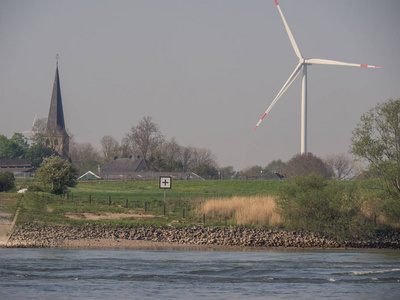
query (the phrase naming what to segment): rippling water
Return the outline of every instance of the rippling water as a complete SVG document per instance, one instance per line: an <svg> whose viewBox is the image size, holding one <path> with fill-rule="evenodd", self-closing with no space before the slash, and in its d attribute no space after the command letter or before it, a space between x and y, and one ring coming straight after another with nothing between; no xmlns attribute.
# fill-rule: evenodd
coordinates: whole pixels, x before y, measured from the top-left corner
<svg viewBox="0 0 400 300"><path fill-rule="evenodd" d="M0 249L0 299L127 299L198 299L206 297L210 299L310 299L328 298L337 299L400 299L400 251L385 250L365 251L328 251L320 250L284 251L280 250L232 252L212 251L160 251L138 250L71 250L37 249Z"/></svg>

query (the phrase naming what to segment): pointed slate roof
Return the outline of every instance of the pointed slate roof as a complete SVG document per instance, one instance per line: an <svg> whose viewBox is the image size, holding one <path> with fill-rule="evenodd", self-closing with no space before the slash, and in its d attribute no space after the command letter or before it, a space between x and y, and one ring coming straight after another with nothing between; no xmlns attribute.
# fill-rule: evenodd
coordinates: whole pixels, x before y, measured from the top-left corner
<svg viewBox="0 0 400 300"><path fill-rule="evenodd" d="M65 132L65 124L63 110L61 94L59 75L58 66L58 62L57 64L51 100L48 118L47 125L47 132L51 132L58 131Z"/></svg>

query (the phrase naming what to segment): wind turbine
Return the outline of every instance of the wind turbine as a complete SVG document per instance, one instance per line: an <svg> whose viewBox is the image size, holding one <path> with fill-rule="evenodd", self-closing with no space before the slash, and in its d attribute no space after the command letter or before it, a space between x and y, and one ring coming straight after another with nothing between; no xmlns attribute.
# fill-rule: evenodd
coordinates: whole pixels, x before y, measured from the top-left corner
<svg viewBox="0 0 400 300"><path fill-rule="evenodd" d="M275 0L276 5L280 14L294 51L299 60L298 64L291 75L263 115L253 129L253 131L259 126L262 121L272 108L279 99L294 81L302 70L302 84L301 117L301 154L307 153L307 66L314 64L321 65L353 66L356 67L381 68L377 66L365 65L361 64L349 63L337 61L322 59L305 59L301 53L298 47L290 29L282 12L277 0Z"/></svg>
<svg viewBox="0 0 400 300"><path fill-rule="evenodd" d="M36 114L33 121L31 129L26 131L22 132L22 134L32 133L32 136L36 135L35 134L34 127L36 120L37 116L37 112Z"/></svg>

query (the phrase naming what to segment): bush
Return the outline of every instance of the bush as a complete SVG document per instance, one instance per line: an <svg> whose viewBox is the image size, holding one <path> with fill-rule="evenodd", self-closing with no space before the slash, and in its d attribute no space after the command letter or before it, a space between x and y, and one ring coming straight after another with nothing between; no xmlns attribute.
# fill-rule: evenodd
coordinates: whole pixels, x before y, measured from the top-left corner
<svg viewBox="0 0 400 300"><path fill-rule="evenodd" d="M60 195L67 190L68 187L72 187L76 186L76 177L78 173L76 167L67 161L60 157L56 156L52 156L50 157L44 158L43 162L40 167L37 171L36 176L44 190L54 194Z"/></svg>
<svg viewBox="0 0 400 300"><path fill-rule="evenodd" d="M9 190L15 188L15 179L14 175L10 172L8 171L4 171L6 172L0 172L0 192Z"/></svg>
<svg viewBox="0 0 400 300"><path fill-rule="evenodd" d="M308 176L298 176L288 181L279 189L278 194L277 204L285 218L285 224L288 229L301 230L306 230L323 233L329 236L350 238L363 236L369 234L371 227L366 226L372 224L362 212L362 201L358 200L357 193L354 185L349 183L346 186L336 181L325 181L323 175L312 174Z"/></svg>

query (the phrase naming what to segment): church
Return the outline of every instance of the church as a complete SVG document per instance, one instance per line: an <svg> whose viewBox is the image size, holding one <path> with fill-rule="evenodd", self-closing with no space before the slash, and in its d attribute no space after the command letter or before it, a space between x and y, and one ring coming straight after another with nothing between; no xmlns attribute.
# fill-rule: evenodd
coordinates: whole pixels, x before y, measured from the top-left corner
<svg viewBox="0 0 400 300"><path fill-rule="evenodd" d="M52 93L49 112L48 117L46 129L44 136L44 141L47 147L54 149L59 155L65 158L68 158L69 150L69 137L66 131L64 117L62 101L58 65L58 60L57 62L55 76Z"/></svg>

